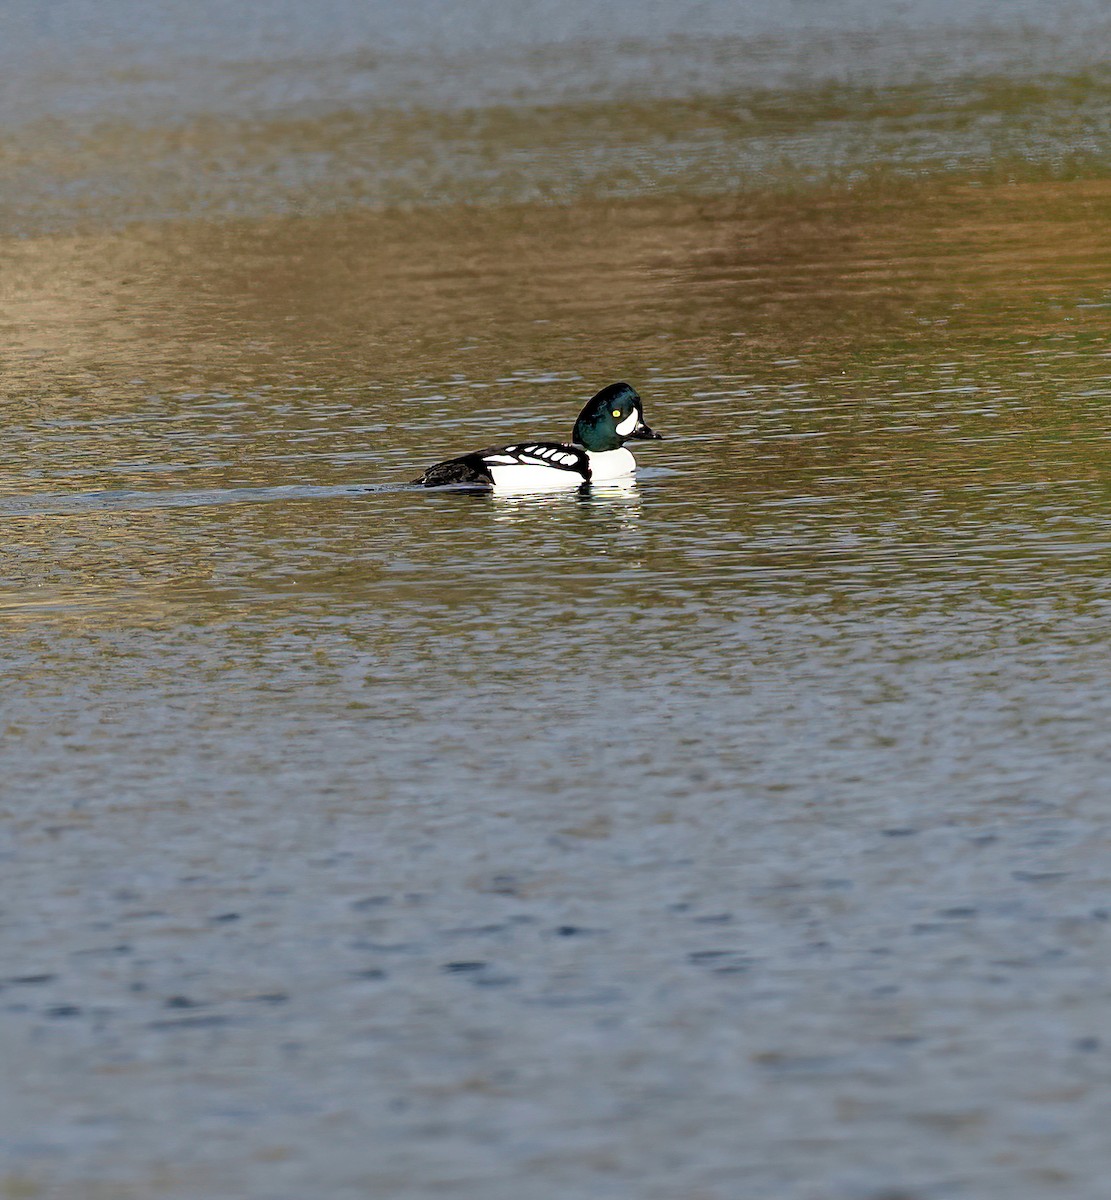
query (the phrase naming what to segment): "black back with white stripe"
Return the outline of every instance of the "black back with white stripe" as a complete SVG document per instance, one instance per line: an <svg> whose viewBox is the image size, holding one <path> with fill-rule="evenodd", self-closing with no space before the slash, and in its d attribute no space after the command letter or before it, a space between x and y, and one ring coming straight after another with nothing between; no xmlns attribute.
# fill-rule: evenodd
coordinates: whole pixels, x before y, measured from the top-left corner
<svg viewBox="0 0 1111 1200"><path fill-rule="evenodd" d="M551 442L527 442L503 447L492 448L451 459L434 465L412 483L429 487L456 484L469 484L488 487L494 483L492 468L500 467L527 466L550 469L574 475L582 482L588 482L590 478L589 456L580 447Z"/></svg>

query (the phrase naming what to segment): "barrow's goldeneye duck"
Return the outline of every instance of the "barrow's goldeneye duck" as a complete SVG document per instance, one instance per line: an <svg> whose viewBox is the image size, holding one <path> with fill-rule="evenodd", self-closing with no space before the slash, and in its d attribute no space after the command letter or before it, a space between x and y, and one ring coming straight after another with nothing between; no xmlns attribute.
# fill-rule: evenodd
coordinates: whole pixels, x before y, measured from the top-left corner
<svg viewBox="0 0 1111 1200"><path fill-rule="evenodd" d="M429 487L463 484L502 491L528 491L577 486L630 476L637 470L634 457L624 446L626 439L659 440L662 436L644 424L641 398L629 384L620 381L600 390L583 408L574 426L570 444L530 441L475 452L435 464L412 483Z"/></svg>

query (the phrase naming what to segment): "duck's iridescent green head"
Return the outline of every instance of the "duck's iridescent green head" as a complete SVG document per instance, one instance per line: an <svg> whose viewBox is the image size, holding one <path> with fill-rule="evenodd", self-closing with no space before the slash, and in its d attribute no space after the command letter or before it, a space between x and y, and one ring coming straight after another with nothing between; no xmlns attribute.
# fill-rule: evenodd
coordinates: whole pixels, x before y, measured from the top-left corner
<svg viewBox="0 0 1111 1200"><path fill-rule="evenodd" d="M610 385L600 391L585 405L575 424L571 441L595 453L619 449L629 439L658 440L663 436L654 432L643 422L642 403L636 391L627 383L619 382Z"/></svg>

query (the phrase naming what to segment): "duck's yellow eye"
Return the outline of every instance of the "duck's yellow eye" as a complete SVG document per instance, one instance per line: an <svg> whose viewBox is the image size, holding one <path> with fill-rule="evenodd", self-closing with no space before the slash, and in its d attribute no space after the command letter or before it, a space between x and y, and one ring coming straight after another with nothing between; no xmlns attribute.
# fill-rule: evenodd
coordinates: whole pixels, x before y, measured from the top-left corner
<svg viewBox="0 0 1111 1200"><path fill-rule="evenodd" d="M621 414L620 410L613 410L611 415L615 418L620 418Z"/></svg>

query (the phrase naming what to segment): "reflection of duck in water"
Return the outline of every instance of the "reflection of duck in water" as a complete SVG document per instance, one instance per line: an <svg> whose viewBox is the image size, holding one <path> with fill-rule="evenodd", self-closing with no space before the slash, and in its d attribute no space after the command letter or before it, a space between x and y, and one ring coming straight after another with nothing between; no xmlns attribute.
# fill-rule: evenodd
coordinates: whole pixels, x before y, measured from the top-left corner
<svg viewBox="0 0 1111 1200"><path fill-rule="evenodd" d="M581 411L572 432L572 444L530 441L479 451L436 464L413 482L426 487L461 484L502 491L530 491L572 487L630 477L636 471L636 461L624 445L626 439L651 440L662 438L644 423L641 399L631 386L623 382L609 385L594 396Z"/></svg>

